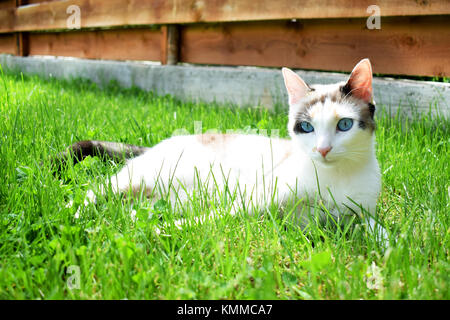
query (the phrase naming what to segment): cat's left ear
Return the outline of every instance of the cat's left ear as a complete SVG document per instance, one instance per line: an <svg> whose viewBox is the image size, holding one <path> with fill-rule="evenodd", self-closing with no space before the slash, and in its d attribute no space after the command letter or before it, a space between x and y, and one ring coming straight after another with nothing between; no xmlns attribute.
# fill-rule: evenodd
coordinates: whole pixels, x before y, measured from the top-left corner
<svg viewBox="0 0 450 320"><path fill-rule="evenodd" d="M291 70L287 68L282 68L282 71L286 88L288 92L289 100L290 105L298 103L311 89L296 73Z"/></svg>
<svg viewBox="0 0 450 320"><path fill-rule="evenodd" d="M349 79L343 88L344 94L350 94L355 97L360 99L367 103L371 103L373 99L372 80L372 69L370 61L368 58L362 60L356 65L351 73Z"/></svg>

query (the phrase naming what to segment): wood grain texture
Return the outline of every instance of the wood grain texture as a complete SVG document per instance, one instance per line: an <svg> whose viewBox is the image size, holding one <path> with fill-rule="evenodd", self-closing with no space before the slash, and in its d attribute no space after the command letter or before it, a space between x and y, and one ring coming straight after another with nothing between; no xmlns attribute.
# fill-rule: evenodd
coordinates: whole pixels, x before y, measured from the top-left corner
<svg viewBox="0 0 450 320"><path fill-rule="evenodd" d="M48 2L52 2L61 1L59 0L26 0L27 4L34 4Z"/></svg>
<svg viewBox="0 0 450 320"><path fill-rule="evenodd" d="M160 30L138 29L121 29L115 30L81 31L54 33L31 33L29 39L29 55L42 55L63 56L94 59L125 60L142 60L159 61L160 57Z"/></svg>
<svg viewBox="0 0 450 320"><path fill-rule="evenodd" d="M13 15L13 25L6 19L0 19L0 32L26 31L66 29L68 15L66 11L70 5L76 5L81 8L81 28L124 26L131 25L163 24L209 22L246 21L294 19L327 18L345 18L368 17L367 8L373 4L373 0L267 0L252 1L248 0L84 0L60 0L38 3L18 8ZM380 7L382 16L441 15L450 15L450 0L377 0L376 4Z"/></svg>
<svg viewBox="0 0 450 320"><path fill-rule="evenodd" d="M437 76L450 76L450 69L450 0L378 0L382 15L381 30L370 30L366 28L367 7L371 1L343 0L281 0L277 1L223 0L139 0L54 0L50 1L26 0L20 2L29 4L14 11L13 0L0 0L0 33L6 30L13 31L65 29L68 15L65 11L69 5L75 4L81 7L81 28L134 25L132 29L98 30L42 33L30 32L28 48L22 35L16 41L16 54L69 56L83 58L125 60L158 60L168 64L170 52L169 29L163 26L161 30L136 28L136 25L154 23L185 23L180 32L180 46L177 50L177 61L202 64L271 66L348 72L362 57L370 57L376 73ZM11 53L11 34L5 34L1 39L0 52ZM295 20L273 21L273 19L302 18ZM405 15L408 17L390 17L390 15ZM219 22L242 20L247 22ZM194 23L201 21L218 23ZM271 21L249 21L266 19Z"/></svg>
<svg viewBox="0 0 450 320"><path fill-rule="evenodd" d="M14 31L15 27L15 22L16 4L16 0L3 0L1 1L0 2L0 32L10 32Z"/></svg>
<svg viewBox="0 0 450 320"><path fill-rule="evenodd" d="M265 22L192 25L185 25L181 30L181 44L180 61L199 64L236 65L244 65L298 68L316 70L341 71L350 71L359 60L366 57L371 58L375 73L438 76L450 76L450 28L446 17L399 17L383 19L381 30L369 30L365 28L365 19L302 20L302 22Z"/></svg>
<svg viewBox="0 0 450 320"><path fill-rule="evenodd" d="M0 53L11 54L16 54L17 52L16 34L0 34Z"/></svg>
<svg viewBox="0 0 450 320"><path fill-rule="evenodd" d="M0 0L0 10L7 9L11 9L16 7L16 0Z"/></svg>

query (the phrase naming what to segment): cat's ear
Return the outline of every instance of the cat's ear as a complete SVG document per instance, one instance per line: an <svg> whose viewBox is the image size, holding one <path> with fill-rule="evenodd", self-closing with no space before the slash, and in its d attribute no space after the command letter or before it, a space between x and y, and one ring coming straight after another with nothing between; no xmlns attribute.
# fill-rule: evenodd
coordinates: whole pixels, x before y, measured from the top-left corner
<svg viewBox="0 0 450 320"><path fill-rule="evenodd" d="M287 68L282 68L283 78L284 76L284 82L288 93L289 99L289 103L290 105L298 103L311 89L298 75L291 70Z"/></svg>
<svg viewBox="0 0 450 320"><path fill-rule="evenodd" d="M364 101L368 103L372 102L372 96L373 92L372 87L372 69L370 61L367 58L360 61L354 68L350 75L349 79L343 88L345 94L349 94Z"/></svg>

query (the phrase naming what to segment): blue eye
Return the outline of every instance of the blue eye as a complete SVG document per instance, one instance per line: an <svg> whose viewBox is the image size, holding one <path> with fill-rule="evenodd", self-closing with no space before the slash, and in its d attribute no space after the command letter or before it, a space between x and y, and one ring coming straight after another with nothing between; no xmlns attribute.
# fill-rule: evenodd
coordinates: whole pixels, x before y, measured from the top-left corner
<svg viewBox="0 0 450 320"><path fill-rule="evenodd" d="M302 121L297 123L295 129L294 127L294 131L298 133L298 132L305 133L309 133L313 131L314 131L314 127L308 122L306 121Z"/></svg>
<svg viewBox="0 0 450 320"><path fill-rule="evenodd" d="M338 130L343 131L347 131L351 129L353 125L353 120L349 118L344 118L340 120L337 125Z"/></svg>

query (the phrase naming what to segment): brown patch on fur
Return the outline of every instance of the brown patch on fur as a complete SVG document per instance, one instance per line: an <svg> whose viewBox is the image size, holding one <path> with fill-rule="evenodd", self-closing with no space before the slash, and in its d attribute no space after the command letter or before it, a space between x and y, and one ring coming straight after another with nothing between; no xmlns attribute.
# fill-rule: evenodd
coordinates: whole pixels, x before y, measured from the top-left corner
<svg viewBox="0 0 450 320"><path fill-rule="evenodd" d="M222 145L227 143L236 137L233 136L235 135L229 134L211 133L207 133L205 134L200 134L196 136L197 140L202 144L206 146L216 147L220 147Z"/></svg>
<svg viewBox="0 0 450 320"><path fill-rule="evenodd" d="M283 156L281 160L281 162L284 162L287 158L291 156L291 154L292 154L290 150L287 150Z"/></svg>
<svg viewBox="0 0 450 320"><path fill-rule="evenodd" d="M336 91L324 93L326 94L316 95L312 94L310 97L305 99L299 112L305 114L309 113L309 116L313 117L314 116L314 112L308 112L317 104L324 104L328 98L331 102L338 103L343 99L342 93L338 90L334 90Z"/></svg>
<svg viewBox="0 0 450 320"><path fill-rule="evenodd" d="M305 102L307 104L312 107L314 105L319 103L324 104L327 99L328 99L332 102L340 102L343 98L342 94L339 90L335 90L335 91L320 95L313 97L309 100Z"/></svg>
<svg viewBox="0 0 450 320"><path fill-rule="evenodd" d="M217 134L201 134L197 136L197 138L202 144L207 145L215 143L218 139L220 139Z"/></svg>
<svg viewBox="0 0 450 320"><path fill-rule="evenodd" d="M311 105L311 107L319 103L323 104L325 102L326 98L326 96L324 95L319 95L321 96L317 96L312 98L307 102L310 107Z"/></svg>

